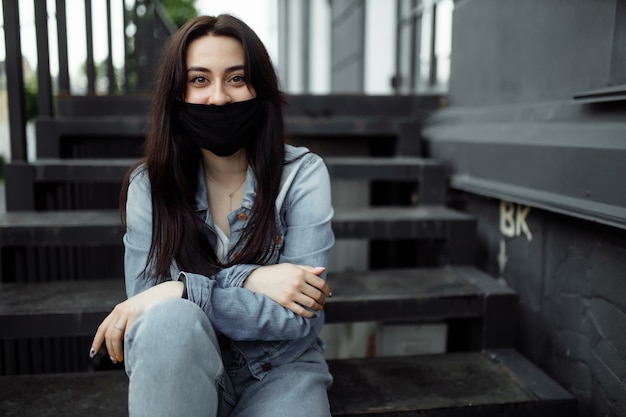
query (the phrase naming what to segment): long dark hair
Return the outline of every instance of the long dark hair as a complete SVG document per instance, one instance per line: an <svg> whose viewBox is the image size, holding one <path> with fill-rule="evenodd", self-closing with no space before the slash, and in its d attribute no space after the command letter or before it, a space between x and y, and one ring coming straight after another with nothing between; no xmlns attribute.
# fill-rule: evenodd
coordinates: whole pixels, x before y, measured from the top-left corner
<svg viewBox="0 0 626 417"><path fill-rule="evenodd" d="M279 191L285 152L284 148L285 140L283 114L284 96L279 89L277 77L266 49L252 29L240 20L229 15L198 17L188 22L171 37L166 46L156 76L151 108L149 130L146 137L144 162L149 175L152 197L152 239L144 274L144 278L154 278L158 283L168 278L170 266L174 260L181 270L211 276L224 267L237 263L263 264L271 258L276 231L276 216L275 201ZM195 197L201 160L201 150L179 132L177 103L184 99L187 78L186 53L192 41L207 35L232 37L242 43L246 80L262 101L263 125L256 138L245 149L249 164L254 173L257 184L256 195L246 227L236 245L238 254L236 262L221 264L210 244L207 227L195 212ZM131 169L124 182L120 199L122 218L125 224L125 209Z"/></svg>

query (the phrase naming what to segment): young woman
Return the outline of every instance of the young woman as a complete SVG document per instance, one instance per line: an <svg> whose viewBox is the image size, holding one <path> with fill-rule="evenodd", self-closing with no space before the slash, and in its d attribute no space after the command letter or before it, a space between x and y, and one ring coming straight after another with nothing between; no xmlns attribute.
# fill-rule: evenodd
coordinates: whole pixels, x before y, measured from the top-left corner
<svg viewBox="0 0 626 417"><path fill-rule="evenodd" d="M129 411L131 416L330 416L326 388L332 383L318 335L324 322L323 305L331 293L325 281L326 260L333 241L329 175L321 158L306 149L284 145L283 99L270 58L258 37L246 24L230 15L199 17L187 23L168 41L156 79L144 161L129 172L122 195L122 211L125 222L125 276L128 299L116 307L98 328L90 353L92 357L104 344L113 362L124 361L129 380Z"/></svg>

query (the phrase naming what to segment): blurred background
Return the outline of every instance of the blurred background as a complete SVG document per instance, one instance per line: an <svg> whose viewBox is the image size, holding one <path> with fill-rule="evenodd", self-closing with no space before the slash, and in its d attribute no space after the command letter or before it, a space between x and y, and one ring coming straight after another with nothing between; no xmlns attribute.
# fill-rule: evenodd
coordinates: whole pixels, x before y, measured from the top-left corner
<svg viewBox="0 0 626 417"><path fill-rule="evenodd" d="M153 73L163 43L185 20L200 14L232 13L247 22L265 43L290 101L286 118L291 142L306 145L323 156L414 157L437 161L446 172L439 203L472 216L476 223L476 236L460 232L461 254L503 286L510 286L519 297L511 315L501 313L500 325L514 334L514 347L576 397L580 416L626 416L626 196L622 184L626 171L626 0L109 0L3 1L4 36L0 39L0 209L45 211L116 208L119 180L103 168L97 191L89 185L66 186L55 170L49 179L43 173L45 159L138 158ZM370 322L327 325L324 333L330 358L439 353L477 347L466 337L472 324L432 320L407 324ZM333 251L329 268L334 271L375 271L390 267L432 267L452 260L451 249L440 242L385 242L342 239ZM350 209L387 204L414 205L419 199L414 184L358 181L333 177L333 203L337 208ZM62 275L58 253L9 250L2 255L4 282L45 280L42 275ZM121 277L119 248L93 253L80 247L81 266L70 270L71 279ZM2 373L35 373L35 342L10 340L0 343ZM21 172L29 172L40 183L20 186ZM91 367L86 358L79 365L67 360L69 370ZM2 181L2 172L12 172L16 181ZM84 334L71 347L85 345Z"/></svg>
<svg viewBox="0 0 626 417"><path fill-rule="evenodd" d="M453 0L433 1L427 0L420 4L421 12L415 13L416 2L400 2L404 8L402 21L397 21L397 5L395 1L367 0L358 5L336 6L325 0L290 1L278 0L162 0L159 7L159 17L168 22L153 35L163 40L167 32L195 15L229 13L241 18L255 30L267 48L280 76L282 88L289 93L327 94L331 92L354 92L370 94L446 91L450 68L451 26ZM141 79L127 69L131 65L153 66L159 51L134 45L140 42L135 36L146 36L136 30L152 17L152 2L134 1L93 2L91 6L90 37L87 33L85 6L84 0L67 0L64 5L67 22L67 46L64 76L71 80L63 92L76 95L93 94L120 94L127 91L148 91L151 80L148 74ZM35 23L34 2L19 1L21 39L28 120L36 115L37 69L38 62ZM59 90L59 55L55 1L48 1L47 6L50 55L49 68L54 94ZM1 88L0 115L0 155L6 160L10 159L9 135L6 102L6 88ZM0 40L0 60L5 61L4 36ZM337 22L347 21L333 28L344 32L331 34L333 19ZM29 147L31 160L35 157L34 144ZM4 65L0 81L5 87ZM88 58L87 42L91 44L91 52ZM342 75L338 76L337 69L342 67ZM436 59L436 68L430 65Z"/></svg>

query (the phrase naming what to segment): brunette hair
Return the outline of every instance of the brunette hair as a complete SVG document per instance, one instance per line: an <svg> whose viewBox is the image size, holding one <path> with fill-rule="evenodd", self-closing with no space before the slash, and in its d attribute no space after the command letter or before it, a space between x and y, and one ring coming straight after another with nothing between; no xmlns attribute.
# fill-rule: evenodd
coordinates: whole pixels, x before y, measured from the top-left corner
<svg viewBox="0 0 626 417"><path fill-rule="evenodd" d="M145 143L145 156L143 160L149 176L152 196L152 240L143 276L161 282L169 276L170 266L174 260L181 270L211 276L224 267L237 263L262 264L268 262L272 255L276 230L276 216L275 201L279 191L285 154L285 140L283 114L284 96L279 89L277 77L266 49L252 29L242 21L229 15L199 17L189 21L170 38L164 50L156 76L150 114L150 124ZM255 140L249 141L245 151L257 183L256 195L247 224L236 246L238 254L236 261L226 264L220 263L209 241L208 230L203 220L195 212L195 197L201 160L199 147L183 136L179 127L178 102L184 99L187 79L186 58L187 49L193 41L207 35L232 37L242 44L245 58L244 69L247 82L255 91L261 102L263 124ZM120 199L122 219L125 224L125 207L132 168L125 179Z"/></svg>

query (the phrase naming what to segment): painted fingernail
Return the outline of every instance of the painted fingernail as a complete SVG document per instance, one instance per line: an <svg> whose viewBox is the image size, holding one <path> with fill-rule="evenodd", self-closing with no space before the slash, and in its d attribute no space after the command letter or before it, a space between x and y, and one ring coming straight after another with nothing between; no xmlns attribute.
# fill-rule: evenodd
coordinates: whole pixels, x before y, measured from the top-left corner
<svg viewBox="0 0 626 417"><path fill-rule="evenodd" d="M117 362L122 362L123 360L119 355L115 355L115 358Z"/></svg>
<svg viewBox="0 0 626 417"><path fill-rule="evenodd" d="M110 359L113 364L116 364L117 363L116 359L112 356L110 356Z"/></svg>
<svg viewBox="0 0 626 417"><path fill-rule="evenodd" d="M331 298L332 298L333 294L334 293L330 292L329 293L328 297Z"/></svg>
<svg viewBox="0 0 626 417"><path fill-rule="evenodd" d="M92 358L94 357L96 353L94 347L91 347L89 353L89 357Z"/></svg>

